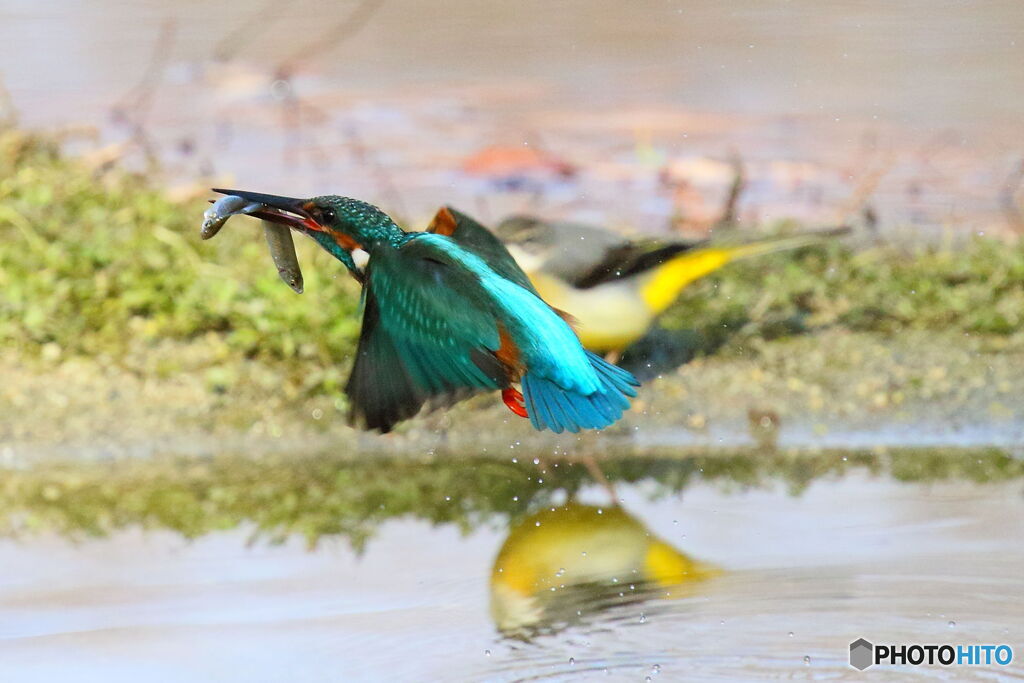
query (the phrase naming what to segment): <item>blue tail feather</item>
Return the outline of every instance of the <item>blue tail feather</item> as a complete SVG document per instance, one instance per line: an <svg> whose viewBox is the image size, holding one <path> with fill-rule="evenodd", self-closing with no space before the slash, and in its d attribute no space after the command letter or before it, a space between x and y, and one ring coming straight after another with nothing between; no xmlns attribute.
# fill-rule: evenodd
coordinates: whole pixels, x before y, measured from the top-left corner
<svg viewBox="0 0 1024 683"><path fill-rule="evenodd" d="M524 397L524 403L530 420L533 427L538 430L542 430L543 427L538 415L538 408L533 395L532 386L524 381L522 385Z"/></svg>
<svg viewBox="0 0 1024 683"><path fill-rule="evenodd" d="M573 433L578 433L580 428L587 426L585 418L582 417L576 409L576 405L572 402L564 392L558 392L553 395L557 403L557 409L559 410L561 421L567 430Z"/></svg>
<svg viewBox="0 0 1024 683"><path fill-rule="evenodd" d="M587 351L588 358L594 368L606 381L610 381L622 394L632 397L636 397L636 388L641 385L632 374L625 370L613 364L609 363L605 360L592 352Z"/></svg>
<svg viewBox="0 0 1024 683"><path fill-rule="evenodd" d="M542 405L542 411L541 416L545 418L551 430L557 433L562 433L563 427L560 418L561 411L558 406L557 399L558 392L546 391L547 387L538 387L538 391L536 391L537 399Z"/></svg>
<svg viewBox="0 0 1024 683"><path fill-rule="evenodd" d="M568 391L546 378L539 377L529 371L522 379L523 391L528 414L534 427L539 430L547 429L559 433L566 429L575 433L582 429L601 429L617 421L629 406L628 397L636 396L636 388L640 384L631 374L587 351L588 358L601 383L600 389L589 395Z"/></svg>
<svg viewBox="0 0 1024 683"><path fill-rule="evenodd" d="M615 422L619 413L610 400L608 396L603 394L596 394L592 402L594 406L599 412L600 417L607 423Z"/></svg>

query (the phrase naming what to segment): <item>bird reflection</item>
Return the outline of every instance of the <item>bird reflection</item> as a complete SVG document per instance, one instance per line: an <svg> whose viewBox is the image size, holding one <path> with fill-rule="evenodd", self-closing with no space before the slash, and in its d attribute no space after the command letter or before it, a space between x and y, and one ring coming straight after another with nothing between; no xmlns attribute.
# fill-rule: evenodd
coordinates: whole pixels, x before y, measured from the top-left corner
<svg viewBox="0 0 1024 683"><path fill-rule="evenodd" d="M562 506L543 510L523 520L512 528L495 561L490 580L492 617L499 631L506 636L527 639L540 634L556 632L587 620L608 609L642 601L680 598L692 593L696 584L720 573L719 569L693 559L652 533L643 523L618 506L600 507L571 501Z"/></svg>

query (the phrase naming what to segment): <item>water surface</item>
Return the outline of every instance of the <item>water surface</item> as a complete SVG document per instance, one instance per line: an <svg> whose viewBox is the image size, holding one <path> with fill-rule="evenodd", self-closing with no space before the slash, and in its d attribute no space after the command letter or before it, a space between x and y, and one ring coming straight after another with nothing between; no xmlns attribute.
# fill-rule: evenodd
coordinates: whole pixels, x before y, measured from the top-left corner
<svg viewBox="0 0 1024 683"><path fill-rule="evenodd" d="M598 460L612 487L595 483L585 466L564 461L443 458L363 464L332 457L162 462L58 467L8 474L2 520L10 539L0 543L0 677L22 681L60 680L72 670L79 681L278 680L588 680L597 672L606 680L789 678L857 678L845 662L851 640L1011 644L1023 625L1019 599L1024 589L1024 506L1021 461L998 451L896 453L741 453L669 458L625 457ZM948 671L921 668L904 674L951 676ZM1022 677L1018 663L999 674Z"/></svg>
<svg viewBox="0 0 1024 683"><path fill-rule="evenodd" d="M524 210L656 231L670 227L701 234L719 217L733 176L732 157L744 161L747 183L739 204L740 222L752 224L788 219L824 224L835 222L868 197L884 229L908 228L933 236L952 227L988 233L1007 229L1006 195L1015 191L1024 103L1024 6L1015 0L954 0L735 2L643 0L635 3L530 0L511 4L390 0L349 3L258 3L154 0L38 3L18 0L0 9L0 75L25 125L95 127L104 149L90 151L92 164L120 160L143 168L156 157L184 197L221 182L301 196L334 192L365 198L410 221L426 221L441 204L461 205L488 222ZM520 154L524 147L540 155L511 178L480 161ZM576 172L571 181L550 175L549 157ZM353 11L363 18L350 30Z"/></svg>
<svg viewBox="0 0 1024 683"><path fill-rule="evenodd" d="M540 83L559 97L585 105L672 102L704 110L767 114L878 117L912 123L983 125L1018 120L1024 112L1024 10L1016 0L955 1L881 0L853 3L836 0L689 2L655 0L627 3L574 0L556 3L530 0L509 5L467 2L423 3L412 0L385 0L357 34L305 56L305 70L323 74L332 84L393 90L473 84L514 89L521 83ZM249 3L148 0L126 4L112 1L39 3L19 0L4 7L0 61L5 79L33 117L67 118L66 102L120 93L140 77L164 21L174 20L177 34L169 55L174 63L204 63L220 55L270 68L300 52L350 17L354 4L305 1L267 8ZM37 49L43 35L48 49Z"/></svg>

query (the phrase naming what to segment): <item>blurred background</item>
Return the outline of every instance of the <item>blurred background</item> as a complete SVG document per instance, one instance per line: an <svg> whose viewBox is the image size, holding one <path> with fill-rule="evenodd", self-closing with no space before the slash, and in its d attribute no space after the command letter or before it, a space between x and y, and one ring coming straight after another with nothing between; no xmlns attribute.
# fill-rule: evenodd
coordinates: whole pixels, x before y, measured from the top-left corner
<svg viewBox="0 0 1024 683"><path fill-rule="evenodd" d="M308 195L338 189L382 203L410 220L428 217L442 201L470 208L495 221L513 209L543 209L545 215L586 218L640 230L662 230L670 220L699 224L715 218L731 177L730 158L744 163L747 186L737 211L752 222L791 219L826 221L868 199L881 224L935 234L947 228L999 231L1007 221L1000 194L1021 162L1017 143L1024 102L1022 19L1017 2L801 2L754 2L528 3L505 7L474 3L435 5L399 0L358 3L48 3L7 3L2 52L5 80L26 126L91 126L110 144L131 137L188 183L201 173ZM519 192L494 197L495 185Z"/></svg>
<svg viewBox="0 0 1024 683"><path fill-rule="evenodd" d="M1022 619L1010 602L1022 586L1024 387L1024 8L1014 0L518 2L253 2L8 0L0 5L0 494L0 675L5 680L194 680L460 680L850 677L849 641L1012 643ZM315 244L297 244L307 286L299 297L280 282L253 221L238 218L213 241L201 242L197 231L213 185L299 196L336 193L374 202L410 229L423 229L440 205L452 205L493 227L513 216L564 231L591 224L633 240L731 245L845 225L849 233L712 269L673 290L642 336L609 349L646 382L625 420L596 436L535 434L489 395L411 421L384 438L346 427L343 389L359 327L357 288Z"/></svg>

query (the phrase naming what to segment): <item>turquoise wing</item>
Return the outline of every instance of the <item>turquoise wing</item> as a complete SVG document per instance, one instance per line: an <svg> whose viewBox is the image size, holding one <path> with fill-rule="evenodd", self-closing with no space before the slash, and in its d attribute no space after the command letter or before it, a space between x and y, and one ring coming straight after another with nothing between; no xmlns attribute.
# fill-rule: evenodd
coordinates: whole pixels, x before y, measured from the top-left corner
<svg viewBox="0 0 1024 683"><path fill-rule="evenodd" d="M495 235L479 222L462 212L447 206L441 209L431 227L432 232L448 235L463 248L479 257L495 272L518 285L539 296L528 277L520 267L504 245ZM455 222L449 223L443 219L443 214L446 210Z"/></svg>
<svg viewBox="0 0 1024 683"><path fill-rule="evenodd" d="M435 245L413 238L398 248L385 247L375 253L368 267L362 329L353 370L346 389L352 405L352 421L383 432L390 431L394 424L417 414L426 404L432 407L451 404L475 392L508 387L508 371L495 354L502 344L493 305L475 276L451 260Z"/></svg>

